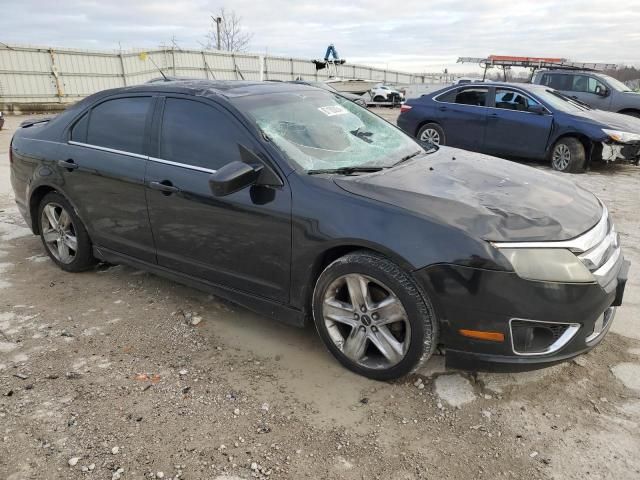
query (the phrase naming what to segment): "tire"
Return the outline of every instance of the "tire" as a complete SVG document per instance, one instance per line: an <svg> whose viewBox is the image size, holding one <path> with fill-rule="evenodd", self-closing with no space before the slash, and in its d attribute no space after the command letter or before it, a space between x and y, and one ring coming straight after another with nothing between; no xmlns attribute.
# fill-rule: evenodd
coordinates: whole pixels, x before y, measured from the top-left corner
<svg viewBox="0 0 640 480"><path fill-rule="evenodd" d="M331 263L319 276L313 294L313 318L319 334L325 345L338 361L349 370L374 380L392 380L403 376L415 370L427 361L437 346L438 334L438 324L431 302L409 274L390 260L373 252L358 251L346 255ZM353 307L358 299L367 298L360 306ZM356 295L351 294L352 287Z"/></svg>
<svg viewBox="0 0 640 480"><path fill-rule="evenodd" d="M566 137L558 140L551 151L551 155L550 159L552 168L555 170L568 173L578 173L584 171L586 159L586 154L584 146L579 140L573 137Z"/></svg>
<svg viewBox="0 0 640 480"><path fill-rule="evenodd" d="M417 133L416 137L419 142L426 142L430 141L436 145L445 145L446 139L445 133L441 126L435 123L427 123L420 128Z"/></svg>
<svg viewBox="0 0 640 480"><path fill-rule="evenodd" d="M373 98L374 102L385 102L386 100L386 98L380 95L378 95Z"/></svg>
<svg viewBox="0 0 640 480"><path fill-rule="evenodd" d="M54 262L63 270L70 272L81 272L90 268L97 262L92 253L92 244L84 225L67 199L57 192L50 192L43 197L38 208L38 220L41 239L47 253ZM62 242L63 247L59 247Z"/></svg>

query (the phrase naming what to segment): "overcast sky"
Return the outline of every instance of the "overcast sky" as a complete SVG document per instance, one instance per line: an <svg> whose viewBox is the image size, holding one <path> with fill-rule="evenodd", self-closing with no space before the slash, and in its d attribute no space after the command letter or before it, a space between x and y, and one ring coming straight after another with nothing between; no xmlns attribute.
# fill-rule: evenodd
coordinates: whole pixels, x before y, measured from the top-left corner
<svg viewBox="0 0 640 480"><path fill-rule="evenodd" d="M614 62L640 65L640 0L615 1L591 0L520 1L490 0L415 0L394 1L372 0L236 0L226 3L204 0L5 0L0 3L0 41L8 43L100 49L134 48L151 48L170 41L173 35L182 48L199 48L209 25L209 15L224 6L242 16L245 29L253 34L250 51L313 59L322 57L327 44L334 43L340 55L348 61L417 72L438 71L455 63L458 56L484 57L491 54L564 57L575 61ZM469 72L473 67L462 67Z"/></svg>

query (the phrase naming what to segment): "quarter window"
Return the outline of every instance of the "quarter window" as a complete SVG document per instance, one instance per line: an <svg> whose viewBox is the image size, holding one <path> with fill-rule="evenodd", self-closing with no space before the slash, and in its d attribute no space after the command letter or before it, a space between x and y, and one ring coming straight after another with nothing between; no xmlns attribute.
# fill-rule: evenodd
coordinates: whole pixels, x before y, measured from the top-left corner
<svg viewBox="0 0 640 480"><path fill-rule="evenodd" d="M528 111L529 107L540 103L530 97L519 92L508 89L497 88L495 96L495 108L520 111Z"/></svg>
<svg viewBox="0 0 640 480"><path fill-rule="evenodd" d="M90 116L87 133L87 144L110 148L121 151L139 154L144 153L146 119L151 103L151 97L130 97L111 100L102 103L92 109Z"/></svg>
<svg viewBox="0 0 640 480"><path fill-rule="evenodd" d="M168 98L165 104L161 131L160 152L160 158L180 163L216 170L232 161L241 160L238 144L244 144L247 148L252 144L228 115L209 105L196 101L182 99Z"/></svg>

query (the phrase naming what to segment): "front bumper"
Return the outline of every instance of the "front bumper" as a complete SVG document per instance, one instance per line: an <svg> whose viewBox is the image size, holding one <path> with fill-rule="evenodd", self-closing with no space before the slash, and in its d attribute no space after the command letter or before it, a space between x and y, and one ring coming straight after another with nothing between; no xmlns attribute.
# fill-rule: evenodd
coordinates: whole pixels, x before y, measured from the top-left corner
<svg viewBox="0 0 640 480"><path fill-rule="evenodd" d="M445 349L447 366L469 370L516 371L542 368L572 358L593 348L604 338L613 320L614 307L621 305L630 263L620 256L615 277L605 290L599 283L585 284L567 284L524 280L514 273L445 264L435 265L414 272L415 278L430 295L440 322L440 343ZM515 351L511 325L513 319L520 321L532 321L550 324L575 325L578 329L557 349L553 349L547 353L523 354ZM504 341L499 342L469 338L460 334L460 330L498 332L504 334ZM603 323L603 313L610 317Z"/></svg>
<svg viewBox="0 0 640 480"><path fill-rule="evenodd" d="M602 151L601 156L603 161L608 162L619 161L621 160L636 164L640 163L640 142L627 143L603 142L602 145Z"/></svg>

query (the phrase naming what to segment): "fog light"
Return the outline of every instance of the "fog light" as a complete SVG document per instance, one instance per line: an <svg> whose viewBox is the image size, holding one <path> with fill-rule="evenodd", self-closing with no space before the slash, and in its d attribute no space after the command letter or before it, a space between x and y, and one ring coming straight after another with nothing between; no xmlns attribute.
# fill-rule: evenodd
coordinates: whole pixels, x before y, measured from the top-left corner
<svg viewBox="0 0 640 480"><path fill-rule="evenodd" d="M580 328L579 324L544 322L530 320L512 319L510 322L511 337L513 352L519 355L543 355L553 353L559 350L567 344L575 335Z"/></svg>

